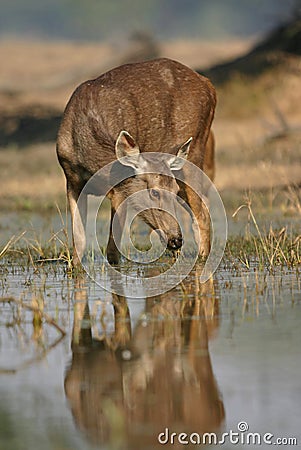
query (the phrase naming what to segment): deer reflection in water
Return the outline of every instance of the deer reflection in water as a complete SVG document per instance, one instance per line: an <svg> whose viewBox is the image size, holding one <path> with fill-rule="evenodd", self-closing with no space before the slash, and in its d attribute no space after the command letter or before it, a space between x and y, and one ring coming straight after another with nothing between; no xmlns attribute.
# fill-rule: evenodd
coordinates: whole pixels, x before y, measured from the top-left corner
<svg viewBox="0 0 301 450"><path fill-rule="evenodd" d="M77 280L72 341L72 362L66 373L65 382L65 390L76 424L94 444L107 444L117 448L127 449L154 448L158 446L158 434L167 428L173 432L201 433L218 431L222 425L224 417L224 408L213 372L208 347L208 341L218 326L218 301L215 296L212 279L204 284L198 284L198 269L182 283L182 287L159 296L146 299L144 312L132 330L129 306L125 297L112 294L113 301L115 328L113 333L101 340L93 339L90 320L87 290L83 279Z"/></svg>

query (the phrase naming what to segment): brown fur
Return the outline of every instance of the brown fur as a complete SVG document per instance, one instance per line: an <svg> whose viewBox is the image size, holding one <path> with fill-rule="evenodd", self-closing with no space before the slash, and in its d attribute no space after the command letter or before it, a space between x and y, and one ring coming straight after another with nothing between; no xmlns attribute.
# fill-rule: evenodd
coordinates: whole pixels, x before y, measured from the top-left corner
<svg viewBox="0 0 301 450"><path fill-rule="evenodd" d="M126 130L133 137L141 152L156 152L176 154L179 148L188 138L193 137L187 159L206 171L211 179L214 173L214 144L213 135L209 133L214 114L216 100L215 91L209 80L177 62L165 58L151 61L125 65L114 69L93 80L81 84L74 92L65 110L57 139L57 156L66 176L68 198L73 221L77 201L82 188L92 175L107 164L115 160L115 143L121 130ZM209 220L208 213L201 200L188 188L184 196L197 219L201 236L201 243L200 253L207 255L210 249ZM80 220L72 226L78 254L74 254L74 263L80 262L85 246L85 206L83 205ZM110 196L113 215L119 205L129 194L132 182L128 180L113 189ZM178 229L170 218L158 211L156 217L169 239L177 237ZM116 259L116 249L111 236L108 249L112 262ZM151 219L144 218L154 229L158 224ZM136 182L138 190L144 188L145 184ZM170 190L177 194L178 185ZM123 219L119 227L123 229Z"/></svg>
<svg viewBox="0 0 301 450"><path fill-rule="evenodd" d="M214 181L215 175L215 140L213 132L211 130L207 141L204 159L204 164L203 169L206 174L210 179L212 181Z"/></svg>

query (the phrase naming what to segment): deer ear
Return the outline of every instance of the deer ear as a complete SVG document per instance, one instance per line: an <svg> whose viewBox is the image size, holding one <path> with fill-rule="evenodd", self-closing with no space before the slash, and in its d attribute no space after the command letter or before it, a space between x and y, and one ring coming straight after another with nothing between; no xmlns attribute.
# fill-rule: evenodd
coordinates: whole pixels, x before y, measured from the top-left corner
<svg viewBox="0 0 301 450"><path fill-rule="evenodd" d="M191 142L193 138L191 137L183 144L182 144L177 154L170 162L170 169L173 170L178 170L182 169L188 156Z"/></svg>
<svg viewBox="0 0 301 450"><path fill-rule="evenodd" d="M125 157L137 156L141 153L140 152L139 148L134 139L127 131L122 130L119 135L116 142L115 147L115 151L117 159L119 159Z"/></svg>
<svg viewBox="0 0 301 450"><path fill-rule="evenodd" d="M117 159L122 165L128 166L134 169L136 174L140 173L142 169L141 165L142 163L141 158L139 158L140 154L140 150L134 139L128 132L124 130L120 132L115 145L115 151Z"/></svg>

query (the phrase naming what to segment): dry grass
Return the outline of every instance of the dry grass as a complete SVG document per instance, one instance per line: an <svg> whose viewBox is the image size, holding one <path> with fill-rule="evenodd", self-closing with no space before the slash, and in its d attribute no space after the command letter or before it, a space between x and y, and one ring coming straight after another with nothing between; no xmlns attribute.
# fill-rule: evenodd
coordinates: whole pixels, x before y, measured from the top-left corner
<svg viewBox="0 0 301 450"><path fill-rule="evenodd" d="M118 65L126 59L131 50L130 43L118 42L105 42L82 44L74 42L48 42L1 40L0 45L0 60L6 63L0 65L0 111L12 111L18 108L28 106L34 102L49 107L56 107L59 111L63 109L71 93L78 84L86 79L98 76L103 72ZM161 55L176 59L193 67L207 67L222 59L234 57L248 49L252 41L226 41L222 43L198 41L179 40L160 44Z"/></svg>
<svg viewBox="0 0 301 450"><path fill-rule="evenodd" d="M231 146L221 143L217 150L217 171L216 184L219 189L224 190L270 190L276 188L281 188L293 185L300 185L301 179L301 164L300 149L301 131L288 132L286 136L272 139L267 138L263 141L258 143L248 143L242 140L237 135L237 142Z"/></svg>
<svg viewBox="0 0 301 450"><path fill-rule="evenodd" d="M301 235L289 232L288 227L283 227L279 230L274 230L271 224L268 232L261 228L254 213L251 199L247 197L246 203L242 205L233 213L233 217L237 216L242 209L247 208L249 219L249 225L247 234L244 240L237 247L235 256L246 268L250 269L255 257L258 267L263 270L267 267L270 271L277 266L296 267L300 266L301 262ZM250 233L250 225L253 226L255 233ZM236 253L239 248L239 254Z"/></svg>
<svg viewBox="0 0 301 450"><path fill-rule="evenodd" d="M217 187L221 189L264 189L301 183L301 154L300 150L301 132L301 79L299 75L301 64L301 58L293 58L286 67L265 73L255 78L250 78L237 76L218 89L218 104L214 127L217 143Z"/></svg>
<svg viewBox="0 0 301 450"><path fill-rule="evenodd" d="M18 236L13 235L2 248L0 246L0 259L5 257L6 254L15 249L15 247L18 241L23 237L26 232L23 232Z"/></svg>
<svg viewBox="0 0 301 450"><path fill-rule="evenodd" d="M13 148L0 151L0 165L2 172L0 205L3 210L27 210L44 211L55 208L57 202L62 209L65 203L65 179L56 157L55 147L54 143L36 145L20 149ZM301 170L300 149L298 142L301 137L301 133L290 137L284 142L280 143L276 141L262 146L249 147L242 144L240 148L224 149L219 147L217 151L217 164L216 187L222 191L233 191L242 192L248 190L274 190L299 184L301 180Z"/></svg>
<svg viewBox="0 0 301 450"><path fill-rule="evenodd" d="M18 209L28 209L26 210L38 209L42 211L50 208L54 208L56 202L62 205L65 200L65 182L63 173L58 163L54 144L42 144L20 149L16 149L12 148L0 151L1 183L1 195L0 204L3 209L11 210Z"/></svg>
<svg viewBox="0 0 301 450"><path fill-rule="evenodd" d="M201 67L204 69L216 64L238 56L243 54L251 48L253 44L253 40L249 39L241 40L243 39L234 39L223 41L214 41L208 42L201 40L183 40L176 40L164 42L161 44L162 56L166 56L172 59L178 60L192 68L197 68Z"/></svg>
<svg viewBox="0 0 301 450"><path fill-rule="evenodd" d="M301 180L300 135L301 109L301 97L300 58L292 58L286 66L253 79L235 77L218 90L218 105L214 126L217 144L217 161L216 184L219 190L273 189L278 186L300 184ZM9 112L17 114L37 104L62 111L74 87L81 81L118 64L127 52L127 45L118 43L100 43L82 44L63 42L42 43L36 42L0 41L0 58L7 63L0 65L0 114ZM65 197L65 181L55 155L55 144L51 143L19 148L0 149L1 185L1 197L0 204L3 209L33 209L40 210L54 208L56 201L62 207ZM211 43L185 40L161 43L162 54L179 60L193 67L204 67L223 59L243 53L250 46L250 42L235 42Z"/></svg>

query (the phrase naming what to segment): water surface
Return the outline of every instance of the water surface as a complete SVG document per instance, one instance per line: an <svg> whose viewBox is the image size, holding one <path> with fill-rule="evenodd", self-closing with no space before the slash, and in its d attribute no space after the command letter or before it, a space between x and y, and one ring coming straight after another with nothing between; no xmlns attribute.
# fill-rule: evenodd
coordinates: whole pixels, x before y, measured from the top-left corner
<svg viewBox="0 0 301 450"><path fill-rule="evenodd" d="M37 271L17 266L2 264L0 279L1 297L12 296L28 304L43 304L45 312L56 319L67 334L63 339L55 328L46 322L33 324L33 314L12 303L1 303L0 338L0 448L7 450L121 448L159 448L158 435L161 431L194 433L236 431L239 422L247 422L250 432L270 433L277 437L296 437L301 443L299 414L301 398L300 374L301 370L300 330L301 312L301 289L299 273L280 270L275 274L257 271L239 272L220 267L213 279L201 286L198 282L198 268L175 290L157 297L132 299L107 293L87 278L69 279L62 266L47 265ZM244 447L226 442L221 448L240 448ZM176 441L170 448L179 447Z"/></svg>

